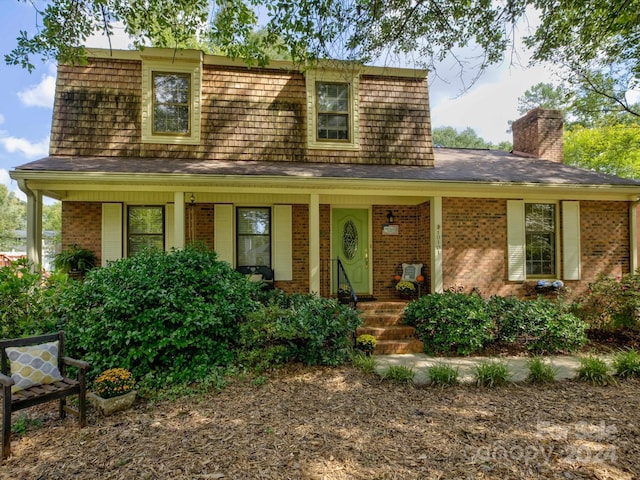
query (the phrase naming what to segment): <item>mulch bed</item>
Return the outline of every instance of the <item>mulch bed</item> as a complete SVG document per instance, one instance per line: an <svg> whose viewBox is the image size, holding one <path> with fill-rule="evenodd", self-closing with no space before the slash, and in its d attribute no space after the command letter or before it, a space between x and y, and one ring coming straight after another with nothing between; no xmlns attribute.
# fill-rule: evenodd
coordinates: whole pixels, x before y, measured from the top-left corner
<svg viewBox="0 0 640 480"><path fill-rule="evenodd" d="M52 480L59 479L340 479L630 479L640 477L640 410L638 406L639 380L622 381L616 386L599 387L575 381L564 381L541 387L521 384L495 389L460 386L447 389L407 387L380 381L377 377L365 375L349 367L313 368L293 365L271 375L262 386L248 379L234 380L223 392L153 404L140 400L133 409L110 417L100 417L91 409L88 428L78 429L74 419L54 420L56 404L36 407L30 414L44 421L13 440L13 455L0 466L0 478Z"/></svg>

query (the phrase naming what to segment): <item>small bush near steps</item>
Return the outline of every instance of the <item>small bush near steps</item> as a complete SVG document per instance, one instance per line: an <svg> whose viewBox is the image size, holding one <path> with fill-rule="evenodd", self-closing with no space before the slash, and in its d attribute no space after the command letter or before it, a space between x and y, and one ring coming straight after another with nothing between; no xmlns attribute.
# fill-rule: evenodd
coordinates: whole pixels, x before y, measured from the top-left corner
<svg viewBox="0 0 640 480"><path fill-rule="evenodd" d="M410 367L403 365L393 365L395 366L390 366L382 372L381 376L385 380L400 384L413 385L414 381L415 371Z"/></svg>
<svg viewBox="0 0 640 480"><path fill-rule="evenodd" d="M527 365L529 372L528 381L534 384L539 384L552 383L555 379L559 369L544 361L543 357L535 357L527 360Z"/></svg>
<svg viewBox="0 0 640 480"><path fill-rule="evenodd" d="M632 348L627 350L621 351L615 354L613 358L613 366L616 376L620 378L640 377L640 354L634 349Z"/></svg>
<svg viewBox="0 0 640 480"><path fill-rule="evenodd" d="M427 369L430 384L434 386L438 386L443 388L449 386L458 385L459 369L443 364L438 364L430 367Z"/></svg>
<svg viewBox="0 0 640 480"><path fill-rule="evenodd" d="M606 362L599 358L589 355L591 356L580 358L580 366L577 372L577 379L589 382L595 385L606 385L615 383L615 380L609 372L609 368Z"/></svg>
<svg viewBox="0 0 640 480"><path fill-rule="evenodd" d="M499 387L507 384L511 375L505 363L498 361L487 361L474 366L473 373L476 385L480 387Z"/></svg>

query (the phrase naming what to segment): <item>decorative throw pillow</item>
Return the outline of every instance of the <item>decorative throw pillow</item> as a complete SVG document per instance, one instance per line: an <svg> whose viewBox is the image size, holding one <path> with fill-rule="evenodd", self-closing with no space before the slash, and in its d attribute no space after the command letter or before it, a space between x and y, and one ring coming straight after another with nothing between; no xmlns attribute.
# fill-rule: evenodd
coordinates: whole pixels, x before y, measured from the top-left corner
<svg viewBox="0 0 640 480"><path fill-rule="evenodd" d="M11 376L15 383L12 387L12 392L14 393L32 386L49 384L63 379L58 368L58 358L59 342L55 341L38 345L19 347L12 347L6 348L7 356L10 362L11 372Z"/></svg>
<svg viewBox="0 0 640 480"><path fill-rule="evenodd" d="M422 263L416 264L410 264L402 263L402 280L413 282L416 282L417 277L421 275L421 272L423 265Z"/></svg>
<svg viewBox="0 0 640 480"><path fill-rule="evenodd" d="M261 282L263 279L263 275L261 274L251 274L249 278L251 282Z"/></svg>

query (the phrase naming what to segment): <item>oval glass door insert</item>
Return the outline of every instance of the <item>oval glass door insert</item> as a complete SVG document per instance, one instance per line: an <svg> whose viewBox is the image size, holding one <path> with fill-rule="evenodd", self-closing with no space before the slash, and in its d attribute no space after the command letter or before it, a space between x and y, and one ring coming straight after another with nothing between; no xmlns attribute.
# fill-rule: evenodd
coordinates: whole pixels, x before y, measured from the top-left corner
<svg viewBox="0 0 640 480"><path fill-rule="evenodd" d="M343 253L346 259L352 260L356 255L358 248L358 232L356 226L352 220L347 220L344 224L343 228L342 239L342 245Z"/></svg>

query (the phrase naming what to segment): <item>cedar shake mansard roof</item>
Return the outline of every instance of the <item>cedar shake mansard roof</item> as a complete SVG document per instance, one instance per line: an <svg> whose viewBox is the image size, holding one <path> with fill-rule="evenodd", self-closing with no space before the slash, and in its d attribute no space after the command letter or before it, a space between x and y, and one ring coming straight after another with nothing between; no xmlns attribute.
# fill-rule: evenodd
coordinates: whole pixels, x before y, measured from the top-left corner
<svg viewBox="0 0 640 480"><path fill-rule="evenodd" d="M286 179L309 178L345 180L380 180L469 183L470 186L483 183L597 186L640 186L640 181L607 175L537 158L533 158L495 150L434 148L435 168L411 166L348 164L249 161L224 161L212 159L181 159L130 157L73 157L51 156L16 167L15 174L20 177L34 173L44 180L48 172L52 174L68 173L89 182L92 176L82 174L151 175L192 175L218 177L276 177Z"/></svg>

